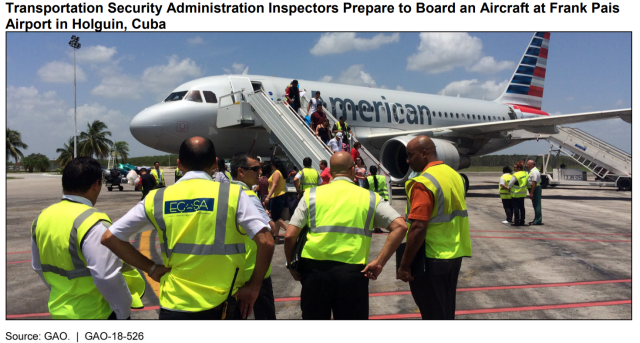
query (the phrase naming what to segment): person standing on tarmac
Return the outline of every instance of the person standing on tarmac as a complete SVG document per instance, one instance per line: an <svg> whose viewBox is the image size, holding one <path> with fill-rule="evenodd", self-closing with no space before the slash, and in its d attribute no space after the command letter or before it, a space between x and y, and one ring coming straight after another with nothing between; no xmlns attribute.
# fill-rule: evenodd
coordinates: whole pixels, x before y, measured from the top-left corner
<svg viewBox="0 0 640 343"><path fill-rule="evenodd" d="M438 159L435 144L428 136L418 136L407 144L407 162L412 170L423 173L406 182L405 189L407 194L408 226L407 243L396 278L409 283L412 296L419 308L423 319L454 319L455 315L457 282L463 257L472 257L468 215L465 201L463 180L457 172ZM421 275L412 275L411 265L415 258L424 259L426 272Z"/></svg>
<svg viewBox="0 0 640 343"><path fill-rule="evenodd" d="M48 309L53 319L128 319L131 313L132 297L122 272L123 264L110 250L100 244L100 239L111 223L108 216L94 208L102 187L102 174L100 164L91 157L79 157L74 159L65 166L62 177L63 196L61 201L44 209L33 222L31 229L32 266L50 290Z"/></svg>
<svg viewBox="0 0 640 343"><path fill-rule="evenodd" d="M297 239L303 227L308 226L307 240L301 254L301 275L290 269L293 278L302 284L301 299L302 319L330 319L333 311L333 319L369 319L369 296L368 289L369 279L376 280L386 263L401 243L406 232L406 226L402 217L386 202L382 201L379 195L359 187L352 182L355 176L353 160L348 152L338 152L330 158L331 172L334 178L330 184L304 191L304 201L300 201L287 229L285 237L285 255L289 269ZM368 262L373 227L384 227L391 231L378 257L374 261Z"/></svg>
<svg viewBox="0 0 640 343"><path fill-rule="evenodd" d="M271 229L275 228L274 222L270 220L259 198L251 189L257 183L259 174L261 167L257 159L257 156L244 153L237 153L230 161L232 179L231 183L240 186L262 216L264 221L268 222ZM259 295L253 307L255 320L275 320L276 318L274 297L271 276L271 267L270 265L261 286ZM245 280L250 280L256 265L256 257L257 247L256 243L247 236L245 236L246 259L244 272L245 274ZM239 313L236 313L236 319L240 319Z"/></svg>
<svg viewBox="0 0 640 343"><path fill-rule="evenodd" d="M312 168L312 161L310 157L305 157L303 160L303 164L304 168L299 172L295 175L293 183L299 195L300 195L307 189L312 188L318 186L322 184L322 179L319 172Z"/></svg>
<svg viewBox="0 0 640 343"><path fill-rule="evenodd" d="M154 162L154 169L151 170L151 175L153 175L156 181L156 183L155 187L157 188L161 188L165 187L165 183L164 174L162 170L160 168L159 162L155 161L157 162Z"/></svg>
<svg viewBox="0 0 640 343"><path fill-rule="evenodd" d="M506 216L506 220L502 221L503 224L509 224L513 222L513 204L512 199L508 185L513 177L511 169L507 165L503 169L504 174L500 177L499 186L499 192L505 212Z"/></svg>
<svg viewBox="0 0 640 343"><path fill-rule="evenodd" d="M268 232L269 226L249 198L238 185L214 182L210 176L217 161L214 145L209 139L195 136L186 140L180 146L177 164L184 174L183 178L174 185L150 192L147 198L138 204L106 231L102 238L102 243L131 265L146 272L151 279L160 283L160 319L218 319L233 318L237 298L241 317L245 319L249 315L258 296L273 253L273 242ZM150 225L156 229L161 247L163 264L157 264L136 250L127 240L133 235L149 230ZM256 265L250 280L245 280L243 271L245 267L245 233L257 244Z"/></svg>
<svg viewBox="0 0 640 343"><path fill-rule="evenodd" d="M512 200L514 215L514 220L511 226L525 226L525 211L524 200L527 195L527 191L526 187L528 178L527 174L524 170L524 161L519 161L514 166L514 172L513 177L509 183L509 188Z"/></svg>
<svg viewBox="0 0 640 343"><path fill-rule="evenodd" d="M541 193L542 187L540 186L541 180L541 175L539 170L536 166L535 161L529 160L526 165L528 170L529 170L527 183L527 187L529 190L529 197L532 201L534 209L535 216L533 221L528 223L530 225L545 225L542 223L541 204Z"/></svg>
<svg viewBox="0 0 640 343"><path fill-rule="evenodd" d="M174 183L177 183L183 175L179 168L176 167L175 174L175 178Z"/></svg>
<svg viewBox="0 0 640 343"><path fill-rule="evenodd" d="M140 176L142 187L142 193L141 202L145 198L150 191L156 186L156 179L148 172L146 168L142 168L140 171Z"/></svg>
<svg viewBox="0 0 640 343"><path fill-rule="evenodd" d="M372 165L369 169L371 174L366 178L365 183L365 188L367 188L371 191L378 193L385 201L389 201L388 191L387 189L386 178L382 175L377 175L378 171L377 167Z"/></svg>

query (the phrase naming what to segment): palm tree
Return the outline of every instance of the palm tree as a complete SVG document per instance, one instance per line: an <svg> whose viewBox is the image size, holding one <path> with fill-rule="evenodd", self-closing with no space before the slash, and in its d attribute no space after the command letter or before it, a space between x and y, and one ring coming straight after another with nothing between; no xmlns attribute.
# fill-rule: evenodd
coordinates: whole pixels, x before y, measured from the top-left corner
<svg viewBox="0 0 640 343"><path fill-rule="evenodd" d="M128 158L129 148L128 143L124 141L118 141L113 144L113 146L112 150L116 159L115 160L116 166L118 163L118 156L122 157L123 163L126 163L126 159Z"/></svg>
<svg viewBox="0 0 640 343"><path fill-rule="evenodd" d="M38 153L34 153L27 156L22 159L22 163L25 170L28 170L29 173L32 173L34 169L38 170L42 172L46 172L50 166L50 160L45 156Z"/></svg>
<svg viewBox="0 0 640 343"><path fill-rule="evenodd" d="M11 156L14 158L16 165L19 157L22 158L24 157L23 152L19 149L27 149L29 146L21 141L21 135L18 131L7 128L6 145L6 149L7 157Z"/></svg>
<svg viewBox="0 0 640 343"><path fill-rule="evenodd" d="M94 155L98 158L105 158L109 156L109 147L113 145L113 142L105 136L111 136L111 131L105 131L109 128L107 126L103 121L95 120L92 124L87 123L87 132L80 132L80 142L78 142L78 148L82 155L93 157Z"/></svg>
<svg viewBox="0 0 640 343"><path fill-rule="evenodd" d="M73 158L74 152L74 137L70 137L69 140L68 144L64 144L64 148L60 148L56 149L56 153L60 154L57 160L56 161L61 164L59 165L64 168Z"/></svg>

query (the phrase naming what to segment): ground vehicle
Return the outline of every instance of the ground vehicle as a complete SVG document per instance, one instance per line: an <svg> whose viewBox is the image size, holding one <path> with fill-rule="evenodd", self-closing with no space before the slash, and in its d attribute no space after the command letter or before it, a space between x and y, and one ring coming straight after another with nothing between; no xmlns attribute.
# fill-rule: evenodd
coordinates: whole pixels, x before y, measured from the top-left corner
<svg viewBox="0 0 640 343"><path fill-rule="evenodd" d="M120 191L123 191L123 186L121 185L122 181L121 173L118 169L112 168L114 169L107 169L103 171L103 178L104 176L106 186L108 191L112 191L114 186L117 186Z"/></svg>

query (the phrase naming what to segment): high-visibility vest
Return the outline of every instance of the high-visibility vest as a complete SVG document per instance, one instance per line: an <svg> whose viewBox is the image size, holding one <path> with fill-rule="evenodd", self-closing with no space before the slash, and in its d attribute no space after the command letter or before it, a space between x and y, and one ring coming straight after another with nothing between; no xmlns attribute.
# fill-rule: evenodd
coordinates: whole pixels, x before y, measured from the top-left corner
<svg viewBox="0 0 640 343"><path fill-rule="evenodd" d="M175 172L175 176L179 177L183 176L182 172L178 169L180 168L176 168Z"/></svg>
<svg viewBox="0 0 640 343"><path fill-rule="evenodd" d="M350 137L348 130L348 125L345 121L345 129L348 131L345 131L346 136L345 137L347 140L351 138ZM337 126L338 132L342 132L342 130L340 122L339 121L334 124ZM335 138L335 133L334 136Z"/></svg>
<svg viewBox="0 0 640 343"><path fill-rule="evenodd" d="M500 197L503 199L511 199L511 194L509 190L510 189L506 189L501 186L502 182L499 182L499 189ZM508 186L510 181L513 176L512 174L508 173L505 174L501 176L501 181L504 181L505 186L509 187Z"/></svg>
<svg viewBox="0 0 640 343"><path fill-rule="evenodd" d="M241 189L238 185L215 182L203 179L188 179L165 188L151 191L144 200L146 214L158 232L164 266L172 270L161 278L159 298L161 307L179 311L197 312L213 308L224 302L229 294L245 284L244 273L239 272L232 291L231 285L236 269L245 270L245 231L237 225L236 216Z"/></svg>
<svg viewBox="0 0 640 343"><path fill-rule="evenodd" d="M224 171L224 175L228 178L229 181L233 180L232 176L231 176L230 172L226 171Z"/></svg>
<svg viewBox="0 0 640 343"><path fill-rule="evenodd" d="M328 260L351 264L368 264L368 259L373 229L373 219L377 206L381 199L378 194L359 187L348 181L340 180L334 181L329 184L319 187L312 188L304 192L304 197L309 213L307 225L310 229L307 235L307 240L300 257L316 260Z"/></svg>
<svg viewBox="0 0 640 343"><path fill-rule="evenodd" d="M303 168L300 172L301 176L300 181L300 190L304 191L304 190L318 186L318 181L320 178L320 173L319 173L315 170L311 168ZM306 175L305 173L306 170Z"/></svg>
<svg viewBox="0 0 640 343"><path fill-rule="evenodd" d="M51 290L48 305L49 311L53 319L107 319L112 312L108 303L95 285L83 254L81 244L82 240L89 230L99 221L103 221L106 226L111 226L111 221L107 215L87 205L67 200L64 200L45 209L32 223L31 234L38 248L43 274L46 282L51 286ZM141 307L140 297L144 292L144 280L141 293L139 288L139 281L133 288L128 282L129 288L140 294L133 299L134 305ZM133 269L128 281L142 279L137 270Z"/></svg>
<svg viewBox="0 0 640 343"><path fill-rule="evenodd" d="M528 176L525 171L520 171L513 174L516 179L516 181L510 189L512 198L523 198L527 196L527 187L526 189Z"/></svg>
<svg viewBox="0 0 640 343"><path fill-rule="evenodd" d="M249 281L252 275L256 265L257 244L247 235L245 235L245 241L246 257L244 273L245 275L245 281ZM247 196L257 198L259 201L259 197L254 192L244 185L238 184L242 189ZM269 277L271 273L271 264L269 267L265 275L265 279Z"/></svg>
<svg viewBox="0 0 640 343"><path fill-rule="evenodd" d="M164 175L162 170L160 168L160 176L158 176L158 173L155 168L151 170L151 174L153 175L156 180L156 184L159 185L163 185L165 184L164 179Z"/></svg>
<svg viewBox="0 0 640 343"><path fill-rule="evenodd" d="M388 201L389 200L387 186L385 177L381 175L371 175L367 177L367 179L369 186L369 190L377 193L384 199ZM375 189L374 176L378 181L378 189Z"/></svg>
<svg viewBox="0 0 640 343"><path fill-rule="evenodd" d="M426 257L438 259L452 259L460 257L470 257L472 252L469 229L469 223L462 178L457 172L445 164L440 164L429 167L421 174L409 180L405 185L407 196L407 217L410 207L411 192L415 183L421 183L434 194L434 204L425 239L425 249Z"/></svg>

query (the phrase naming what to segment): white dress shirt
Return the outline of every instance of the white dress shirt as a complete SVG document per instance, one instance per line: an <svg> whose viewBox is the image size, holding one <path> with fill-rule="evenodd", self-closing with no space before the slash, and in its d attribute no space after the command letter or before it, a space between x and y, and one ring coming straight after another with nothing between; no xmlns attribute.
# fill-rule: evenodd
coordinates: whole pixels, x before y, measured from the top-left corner
<svg viewBox="0 0 640 343"><path fill-rule="evenodd" d="M149 197L141 201L125 215L114 223L109 229L114 236L123 241L127 242L136 234L150 230L154 228L146 214L145 205L145 200L154 201ZM264 228L269 229L268 221L265 221L260 213L245 193L241 191L236 216L237 222L245 231L251 239L260 231ZM214 182L210 175L202 171L188 171L178 182L178 183L193 179L202 179Z"/></svg>
<svg viewBox="0 0 640 343"><path fill-rule="evenodd" d="M84 237L82 242L81 249L86 261L86 264L94 280L94 283L111 308L115 313L118 319L127 319L131 314L131 308L132 298L129 290L124 278L120 272L122 265L122 261L110 250L101 244L102 235L106 232L107 228L101 220L91 228ZM51 287L44 278L41 265L39 251L36 243L32 236L31 240L32 252L32 267L42 279L50 290ZM65 195L61 198L93 207L91 202L87 199L83 197L70 195Z"/></svg>

